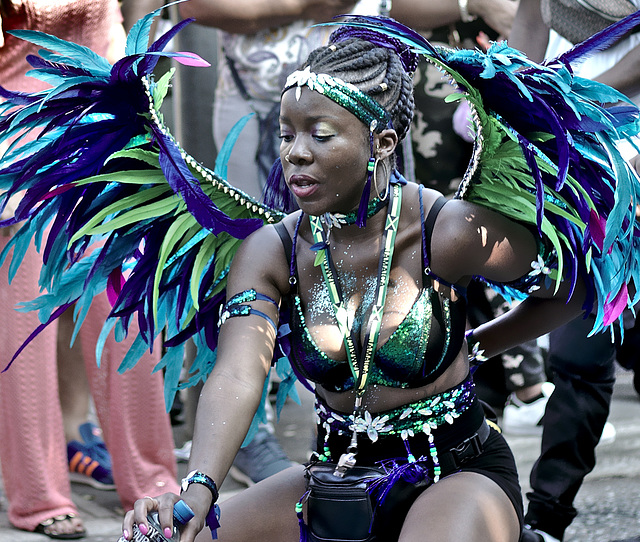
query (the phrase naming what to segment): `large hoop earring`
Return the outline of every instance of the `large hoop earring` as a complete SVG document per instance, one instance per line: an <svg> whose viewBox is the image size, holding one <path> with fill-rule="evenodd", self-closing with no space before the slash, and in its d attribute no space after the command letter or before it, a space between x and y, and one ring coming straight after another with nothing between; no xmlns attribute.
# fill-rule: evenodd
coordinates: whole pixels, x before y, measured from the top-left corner
<svg viewBox="0 0 640 542"><path fill-rule="evenodd" d="M380 194L377 184L377 173L378 165L381 159L377 157L374 164L373 169L373 178L372 180L377 196L380 201L384 201L388 198L390 191L390 180L391 176L388 177L386 184L384 195Z"/></svg>

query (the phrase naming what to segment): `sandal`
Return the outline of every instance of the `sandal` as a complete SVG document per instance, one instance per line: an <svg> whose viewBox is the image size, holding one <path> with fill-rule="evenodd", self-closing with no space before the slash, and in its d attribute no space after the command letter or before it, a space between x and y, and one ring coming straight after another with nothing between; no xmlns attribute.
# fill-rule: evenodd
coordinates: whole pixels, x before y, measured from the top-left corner
<svg viewBox="0 0 640 542"><path fill-rule="evenodd" d="M83 527L82 530L68 533L59 533L51 532L51 527L55 524L64 521L69 521L77 517L75 514L67 514L54 517L44 521L37 525L33 532L36 533L45 535L52 539L69 540L82 538L86 536L86 531Z"/></svg>

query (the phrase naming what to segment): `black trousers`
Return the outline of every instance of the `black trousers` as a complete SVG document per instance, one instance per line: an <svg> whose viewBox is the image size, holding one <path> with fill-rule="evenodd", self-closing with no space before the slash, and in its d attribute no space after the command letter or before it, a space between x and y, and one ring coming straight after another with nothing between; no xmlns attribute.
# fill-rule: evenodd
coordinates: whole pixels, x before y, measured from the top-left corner
<svg viewBox="0 0 640 542"><path fill-rule="evenodd" d="M526 494L529 502L525 523L542 530L561 540L566 529L578 513L572 504L585 476L595 467L595 448L598 443L608 416L615 377L615 346L607 332L586 338L593 325L593 316L586 319L580 317L550 334L548 370L556 388L548 402L544 419L541 453L530 474L531 493Z"/></svg>

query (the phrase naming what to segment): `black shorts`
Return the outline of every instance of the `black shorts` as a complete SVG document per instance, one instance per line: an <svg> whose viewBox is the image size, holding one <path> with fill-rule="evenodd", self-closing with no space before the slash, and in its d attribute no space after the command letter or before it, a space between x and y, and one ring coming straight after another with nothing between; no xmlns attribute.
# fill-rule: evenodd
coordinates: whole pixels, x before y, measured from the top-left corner
<svg viewBox="0 0 640 542"><path fill-rule="evenodd" d="M495 482L505 493L512 503L522 528L524 514L522 497L515 460L509 447L501 433L491 426L488 434L482 443L482 449L478 455L465 460L454 468L443 468L442 478L457 472L475 472L486 476ZM405 518L411 506L422 492L432 485L432 481L423 478L412 484L403 479L397 481L376 512L375 529L378 539L391 542L397 540ZM438 452L441 456L478 431L479 426L486 423L483 409L477 398L471 407L450 425L434 430ZM365 438L359 441L357 459L359 465L375 465L392 458L407 457L403 442L398 436L388 437L383 436L375 443L368 442ZM337 458L349 445L350 435L332 433L329 438L329 445L332 451L332 457ZM427 437L422 433L410 439L410 446L412 454L417 457L429 454L429 445ZM318 425L318 444L321 450L324 437L324 428Z"/></svg>
<svg viewBox="0 0 640 542"><path fill-rule="evenodd" d="M499 485L512 503L517 514L521 530L524 516L522 496L515 463L514 457L503 436L496 429L491 428L489 435L483 445L483 450L481 454L465 462L456 472L474 472L486 476ZM404 498L403 503L396 503L392 496L393 490L390 495L390 504L392 508L386 509L385 503L377 512L376 525L376 532L378 540L397 541L406 516L410 508L422 492L428 488L431 484L426 485L417 483L414 491L401 490Z"/></svg>

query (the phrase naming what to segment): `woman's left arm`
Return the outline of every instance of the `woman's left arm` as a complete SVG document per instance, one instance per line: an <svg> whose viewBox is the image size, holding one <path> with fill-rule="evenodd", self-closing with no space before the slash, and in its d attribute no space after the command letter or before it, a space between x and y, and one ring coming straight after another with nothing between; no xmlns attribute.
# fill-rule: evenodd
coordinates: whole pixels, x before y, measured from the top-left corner
<svg viewBox="0 0 640 542"><path fill-rule="evenodd" d="M443 209L434 226L432 248L432 269L435 274L454 283L467 283L475 276L481 276L492 282L507 283L520 279L532 271L532 263L538 260L538 244L531 230L526 227L484 207L460 200L452 200ZM570 280L563 280L555 292L555 280L540 280L540 288L505 314L474 329L474 340L479 342L486 356L494 356L526 341L534 339L564 324L580 315L585 297L584 284L579 280L570 296Z"/></svg>
<svg viewBox="0 0 640 542"><path fill-rule="evenodd" d="M577 287L570 299L568 299L568 284L565 280L558 293L554 295L552 289L547 289L543 286L524 300L502 315L474 329L473 335L474 341L478 342L486 357L491 357L501 353L524 342L535 339L557 328L578 317L583 313L582 307L584 289L581 282Z"/></svg>

